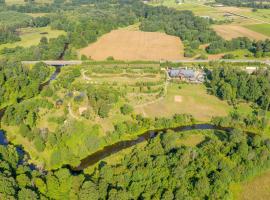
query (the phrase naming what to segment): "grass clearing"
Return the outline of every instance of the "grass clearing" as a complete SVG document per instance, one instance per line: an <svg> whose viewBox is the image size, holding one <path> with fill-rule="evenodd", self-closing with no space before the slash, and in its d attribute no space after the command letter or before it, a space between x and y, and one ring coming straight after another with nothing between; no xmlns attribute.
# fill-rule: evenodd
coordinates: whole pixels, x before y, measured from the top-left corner
<svg viewBox="0 0 270 200"><path fill-rule="evenodd" d="M64 31L57 30L53 30L49 27L43 27L41 28L23 28L18 30L21 38L21 41L13 43L9 43L0 45L0 50L6 48L14 48L17 46L30 47L30 46L39 44L41 38L43 37L47 37L48 39L53 38L57 38L58 36L66 34Z"/></svg>
<svg viewBox="0 0 270 200"><path fill-rule="evenodd" d="M239 200L263 200L270 199L270 171L268 171L252 179L242 183L232 185L231 188L231 190L233 194L234 199Z"/></svg>
<svg viewBox="0 0 270 200"><path fill-rule="evenodd" d="M255 24L251 25L246 25L245 27L253 31L260 33L269 37L270 37L270 24Z"/></svg>
<svg viewBox="0 0 270 200"><path fill-rule="evenodd" d="M180 146L182 145L190 147L194 147L201 143L201 142L205 140L205 136L198 131L198 133L197 134L193 134L191 133L195 131L191 131L190 130L191 134L185 133L184 138L180 138L176 140L176 146Z"/></svg>
<svg viewBox="0 0 270 200"><path fill-rule="evenodd" d="M181 114L185 113L193 115L197 120L205 122L210 120L214 116L226 116L232 109L232 107L228 105L226 101L222 101L216 97L207 93L206 87L204 85L182 84L181 85L172 83L168 87L168 93L166 97L159 101L148 105L144 107L140 107L136 109L136 112L144 115L150 117L168 117L173 115L177 113ZM251 110L247 104L239 104L239 110L243 112L248 112ZM182 96L182 102L175 102L175 96ZM181 89L178 89L180 85Z"/></svg>
<svg viewBox="0 0 270 200"><path fill-rule="evenodd" d="M181 41L178 37L172 36L167 35L163 33L149 32L136 31L124 30L116 30L104 35L96 42L81 50L80 54L88 57L94 60L106 60L107 58L112 56L114 59L119 60L131 61L132 60L148 60L152 61L167 60L178 60L183 58L183 45Z"/></svg>

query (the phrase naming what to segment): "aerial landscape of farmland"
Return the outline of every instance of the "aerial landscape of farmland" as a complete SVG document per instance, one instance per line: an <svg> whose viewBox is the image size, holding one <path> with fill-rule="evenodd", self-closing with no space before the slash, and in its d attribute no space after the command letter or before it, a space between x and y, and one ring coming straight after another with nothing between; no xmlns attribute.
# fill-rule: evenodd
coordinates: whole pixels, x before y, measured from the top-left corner
<svg viewBox="0 0 270 200"><path fill-rule="evenodd" d="M169 200L208 199L265 200L270 199L270 13L270 3L265 0L89 0L0 0L0 199L12 199L27 200L42 199L103 200L107 199L140 200L160 199Z"/></svg>

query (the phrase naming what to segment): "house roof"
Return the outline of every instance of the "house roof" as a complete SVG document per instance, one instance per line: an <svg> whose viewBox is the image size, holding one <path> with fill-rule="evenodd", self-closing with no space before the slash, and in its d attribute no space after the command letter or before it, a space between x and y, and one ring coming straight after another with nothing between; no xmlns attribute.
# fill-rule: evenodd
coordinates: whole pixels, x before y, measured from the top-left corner
<svg viewBox="0 0 270 200"><path fill-rule="evenodd" d="M194 70L190 69L172 69L169 71L169 75L174 77L177 76L182 75L186 77L190 78L195 76L195 74Z"/></svg>

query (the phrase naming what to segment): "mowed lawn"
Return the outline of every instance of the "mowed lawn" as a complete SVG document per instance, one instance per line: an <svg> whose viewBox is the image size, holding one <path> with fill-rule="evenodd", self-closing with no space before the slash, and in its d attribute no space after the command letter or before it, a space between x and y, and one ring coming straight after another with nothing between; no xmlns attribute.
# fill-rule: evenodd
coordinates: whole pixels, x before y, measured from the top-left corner
<svg viewBox="0 0 270 200"><path fill-rule="evenodd" d="M57 38L58 36L66 34L64 31L58 30L53 30L49 27L44 27L40 28L25 28L19 29L21 39L22 40L14 43L9 43L0 45L0 50L5 48L14 48L17 46L30 47L30 46L39 44L40 40L42 37L53 38Z"/></svg>
<svg viewBox="0 0 270 200"><path fill-rule="evenodd" d="M214 116L225 116L233 109L226 101L222 101L216 97L207 93L207 88L203 85L185 84L181 84L181 89L179 89L179 84L170 84L168 87L168 94L162 99L152 104L147 105L143 107L136 108L136 112L148 117L168 117L173 115L177 113L182 114L184 113L191 114L195 117L195 119L203 122L208 121ZM242 104L238 107L240 111L245 113L250 111L250 107L246 104Z"/></svg>
<svg viewBox="0 0 270 200"><path fill-rule="evenodd" d="M246 25L245 27L253 31L258 32L267 36L270 37L270 24L255 24L251 25Z"/></svg>

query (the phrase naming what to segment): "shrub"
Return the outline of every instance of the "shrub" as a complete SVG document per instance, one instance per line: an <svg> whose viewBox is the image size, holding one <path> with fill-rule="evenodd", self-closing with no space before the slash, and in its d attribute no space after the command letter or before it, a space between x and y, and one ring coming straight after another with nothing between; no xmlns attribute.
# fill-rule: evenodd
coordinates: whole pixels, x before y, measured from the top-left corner
<svg viewBox="0 0 270 200"><path fill-rule="evenodd" d="M125 115L129 114L133 112L133 107L131 105L125 104L120 108L121 113Z"/></svg>

